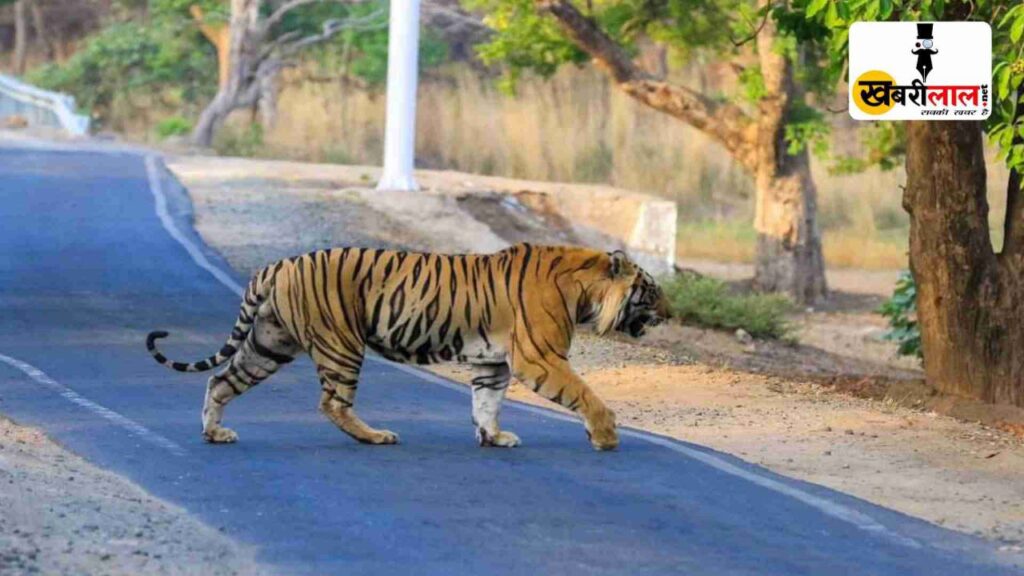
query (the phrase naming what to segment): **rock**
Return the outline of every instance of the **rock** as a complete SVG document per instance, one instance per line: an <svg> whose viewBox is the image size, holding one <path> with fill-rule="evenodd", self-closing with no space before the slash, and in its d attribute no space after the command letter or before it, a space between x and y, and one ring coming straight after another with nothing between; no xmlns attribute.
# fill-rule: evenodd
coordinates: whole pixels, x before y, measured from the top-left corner
<svg viewBox="0 0 1024 576"><path fill-rule="evenodd" d="M749 344L753 342L753 338L748 332L741 328L740 328L735 331L735 336L738 341L743 344Z"/></svg>

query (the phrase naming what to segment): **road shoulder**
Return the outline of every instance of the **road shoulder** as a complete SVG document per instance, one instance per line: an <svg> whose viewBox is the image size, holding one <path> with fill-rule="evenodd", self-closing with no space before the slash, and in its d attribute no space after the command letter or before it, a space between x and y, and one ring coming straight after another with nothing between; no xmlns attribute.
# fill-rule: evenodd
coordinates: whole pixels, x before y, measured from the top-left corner
<svg viewBox="0 0 1024 576"><path fill-rule="evenodd" d="M38 574L258 574L264 571L254 559L254 551L233 541L216 530L196 520L183 510L156 498L128 480L96 467L58 445L41 432L0 417L0 518L0 573Z"/></svg>

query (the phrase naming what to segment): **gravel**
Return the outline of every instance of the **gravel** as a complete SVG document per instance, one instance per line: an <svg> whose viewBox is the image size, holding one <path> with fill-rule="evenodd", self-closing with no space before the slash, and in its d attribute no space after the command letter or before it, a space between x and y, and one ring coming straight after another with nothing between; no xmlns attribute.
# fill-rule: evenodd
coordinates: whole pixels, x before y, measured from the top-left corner
<svg viewBox="0 0 1024 576"><path fill-rule="evenodd" d="M126 479L99 469L57 445L40 432L0 417L0 516L0 575L27 574L68 575L93 574L196 574L221 575L265 573L254 559L253 552L191 517L181 509L155 498Z"/></svg>

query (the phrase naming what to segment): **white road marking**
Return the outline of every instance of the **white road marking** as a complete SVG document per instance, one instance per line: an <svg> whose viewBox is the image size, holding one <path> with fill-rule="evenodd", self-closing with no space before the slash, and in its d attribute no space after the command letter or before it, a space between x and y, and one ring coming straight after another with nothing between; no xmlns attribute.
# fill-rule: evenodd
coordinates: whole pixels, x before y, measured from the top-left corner
<svg viewBox="0 0 1024 576"><path fill-rule="evenodd" d="M134 421L120 414L84 397L78 393L53 379L41 370L27 363L0 353L0 361L20 371L36 382L45 386L56 392L62 397L106 420L144 441L166 450L176 456L182 457L187 455L187 451L178 444Z"/></svg>
<svg viewBox="0 0 1024 576"><path fill-rule="evenodd" d="M145 162L150 188L155 200L155 210L157 215L166 231L180 244L185 248L189 255L197 265L211 273L217 280L240 296L245 291L229 274L212 264L203 253L200 247L189 241L175 225L167 210L167 201L161 185L156 156L150 155L145 157Z"/></svg>
<svg viewBox="0 0 1024 576"><path fill-rule="evenodd" d="M713 454L690 448L675 441L636 430L619 428L620 435L647 441L703 463L727 474L739 477L761 487L786 495L817 509L825 514L854 525L860 529L887 537L900 544L915 548L922 547L916 540L894 533L868 515L851 508L733 464ZM470 396L471 391L468 387L448 380L435 374L404 365L376 360L382 364L387 364L396 369ZM580 422L577 418L530 405L506 400L506 404L516 409L552 419L575 423Z"/></svg>
<svg viewBox="0 0 1024 576"><path fill-rule="evenodd" d="M676 442L637 430L623 429L620 434L658 445L705 464L725 473L741 478L762 487L795 499L827 515L852 524L862 530L885 537L899 544L915 548L922 547L917 541L891 531L868 515L846 506L735 465L718 456L689 448ZM166 200L159 182L155 156L151 155L146 158L147 169L153 194L156 199L156 211L164 227L188 252L199 266L211 272L216 279L239 296L244 292L241 286L231 278L230 274L216 267L203 255L201 250L178 230L166 209ZM420 378L467 395L471 394L469 388L447 380L436 375L407 365L388 362L368 355L367 360L394 368ZM521 403L511 402L512 407L548 418L570 422L578 421L571 417Z"/></svg>

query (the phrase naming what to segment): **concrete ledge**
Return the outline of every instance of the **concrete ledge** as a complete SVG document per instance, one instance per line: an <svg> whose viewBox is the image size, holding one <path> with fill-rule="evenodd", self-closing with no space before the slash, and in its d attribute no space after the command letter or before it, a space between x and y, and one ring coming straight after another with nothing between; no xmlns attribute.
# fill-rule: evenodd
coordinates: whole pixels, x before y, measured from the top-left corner
<svg viewBox="0 0 1024 576"><path fill-rule="evenodd" d="M672 271L675 261L677 208L674 202L652 196L606 186L539 182L445 171L417 171L416 177L422 189L419 193L379 192L372 189L380 174L380 167L352 166L197 156L169 158L168 167L189 187L231 183L231 187L246 185L343 191L382 211L393 211L405 225L431 229L434 233L445 226L440 222L426 222L423 217L417 218L420 204L431 205L422 215L439 214L441 209L465 213L451 215L444 224L455 225L467 215L489 227L494 234L482 234L477 225L474 236L480 241L464 246L464 250L491 251L497 242L569 243L587 245L606 250L622 249L652 273L661 274ZM465 236L465 230L451 229L453 234Z"/></svg>

